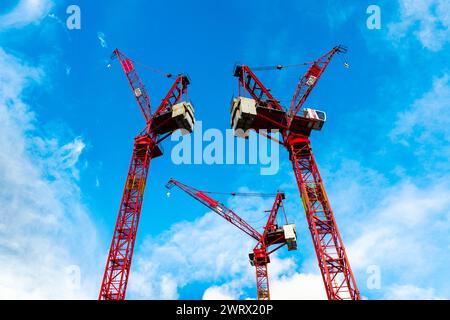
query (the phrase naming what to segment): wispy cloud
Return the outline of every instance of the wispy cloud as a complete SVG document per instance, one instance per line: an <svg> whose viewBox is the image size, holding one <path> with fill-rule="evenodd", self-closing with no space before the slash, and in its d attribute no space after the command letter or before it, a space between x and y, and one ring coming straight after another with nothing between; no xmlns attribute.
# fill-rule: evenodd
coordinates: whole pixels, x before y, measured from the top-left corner
<svg viewBox="0 0 450 320"><path fill-rule="evenodd" d="M40 68L33 67L0 49L0 120L0 209L0 263L2 270L0 277L0 299L36 299L95 298L97 280L91 277L101 275L96 265L99 254L97 248L96 229L81 201L81 196L76 181L78 174L77 164L84 147L83 139L79 138L64 143L57 137L45 137L37 134L35 116L22 93L25 89L37 84L44 75Z"/></svg>
<svg viewBox="0 0 450 320"><path fill-rule="evenodd" d="M429 300L444 299L438 296L433 288L422 288L412 285L395 285L387 289L384 298L392 300Z"/></svg>
<svg viewBox="0 0 450 320"><path fill-rule="evenodd" d="M442 170L447 171L450 167L448 161L450 154L450 77L447 73L433 80L431 89L397 114L395 124L390 133L390 137L394 143L400 143L405 151L409 152L422 164L425 169L429 169L436 174Z"/></svg>
<svg viewBox="0 0 450 320"><path fill-rule="evenodd" d="M53 0L20 0L14 9L10 12L0 17L0 30L8 28L19 28L27 25L31 23L37 23L46 17L48 13L53 6Z"/></svg>
<svg viewBox="0 0 450 320"><path fill-rule="evenodd" d="M402 41L406 39L411 35L417 39L421 43L423 47L431 51L440 51L444 46L450 42L450 17L448 13L450 10L450 2L446 0L399 0L400 16L399 20L388 25L390 38L395 41Z"/></svg>
<svg viewBox="0 0 450 320"><path fill-rule="evenodd" d="M256 243L246 235L224 220L215 213L209 212L193 221L178 222L158 237L148 237L136 256L136 263L134 271L130 278L130 297L141 298L174 299L178 298L180 289L187 285L201 282L214 283L211 287L207 288L203 294L204 299L224 298L229 299L256 298L255 268L248 263L248 254ZM326 298L322 285L311 292L310 279L316 279L315 276L297 274L294 260L273 255L269 267L270 282L274 289L273 298L278 299L299 297ZM229 201L229 206L245 219L258 227L263 224L264 210L271 207L273 199L266 199L254 201L254 199L240 198ZM306 280L303 284L296 285L299 279ZM282 290L284 285L289 285L289 290ZM171 196L184 197L185 195L179 194Z"/></svg>
<svg viewBox="0 0 450 320"><path fill-rule="evenodd" d="M410 142L429 143L435 144L436 143L442 144L442 137L446 142L450 143L450 128L448 124L450 123L450 76L446 74L433 80L431 90L415 101L408 107L399 113L394 127L391 132L391 136L393 140L398 140L403 143L408 145Z"/></svg>
<svg viewBox="0 0 450 320"><path fill-rule="evenodd" d="M327 17L330 28L335 28L339 27L350 19L355 12L357 6L351 4L347 2L343 3L339 1L335 1L327 0Z"/></svg>
<svg viewBox="0 0 450 320"><path fill-rule="evenodd" d="M186 285L200 281L223 280L229 280L234 276L249 280L254 278L247 260L247 253L251 247L251 241L213 213L211 212L194 221L177 223L162 234L155 238L148 237L138 252L133 272L130 277L130 297L161 299L175 299L179 297L178 291ZM213 239L222 239L217 242Z"/></svg>
<svg viewBox="0 0 450 320"><path fill-rule="evenodd" d="M445 175L440 177L424 176L410 177L406 176L392 183L387 179L369 178L367 169L360 166L345 166L346 160L342 160L342 164L336 169L337 177L331 181L325 176L333 206L337 215L337 221L344 235L348 256L362 294L374 298L383 296L391 287L412 285L433 288L442 297L450 294L444 283L449 282L445 266L450 262L447 253L448 236L450 229L450 186ZM381 290L370 291L366 283L369 276L366 272L370 265L379 266L381 273ZM350 194L345 193L351 179ZM379 173L371 177L376 177L383 174ZM397 297L393 293L390 298Z"/></svg>

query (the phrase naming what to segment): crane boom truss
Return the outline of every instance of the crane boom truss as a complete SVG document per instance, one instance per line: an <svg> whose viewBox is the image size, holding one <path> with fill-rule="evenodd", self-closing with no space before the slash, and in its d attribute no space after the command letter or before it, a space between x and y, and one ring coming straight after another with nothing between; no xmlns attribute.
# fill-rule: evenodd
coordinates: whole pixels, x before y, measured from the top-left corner
<svg viewBox="0 0 450 320"><path fill-rule="evenodd" d="M285 245L284 240L284 234L275 236L268 240L268 233L277 228L276 219L281 207L284 211L283 205L284 193L278 192L265 226L263 234L261 234L252 227L230 209L226 207L218 201L207 195L211 191L202 191L192 187L171 178L165 186L170 190L173 186L177 186L195 199L214 211L226 220L256 240L258 241L253 250L253 255L252 262L255 267L256 275L257 296L259 300L270 300L270 295L268 273L268 269L267 264L270 262L269 255ZM233 196L240 195L246 195L253 196L258 195L257 193L229 193ZM267 251L268 247L280 243L282 244L268 252ZM260 194L260 195L267 196L267 194Z"/></svg>
<svg viewBox="0 0 450 320"><path fill-rule="evenodd" d="M147 123L149 122L152 116L150 101L147 91L134 66L132 60L128 58L121 52L117 49L115 49L113 55L118 58L120 62L124 72L128 80L133 93L144 117Z"/></svg>
<svg viewBox="0 0 450 320"><path fill-rule="evenodd" d="M262 235L244 220L231 210L221 203L207 195L206 192L199 190L187 185L173 179L170 179L166 186L170 189L174 186L178 187L189 195L209 208L215 212L230 223L232 224L251 237L258 241L261 239Z"/></svg>
<svg viewBox="0 0 450 320"><path fill-rule="evenodd" d="M241 88L243 88L244 92L246 91L257 101L265 106L275 108L281 111L284 111L278 100L275 99L270 92L262 83L256 76L248 66L243 65L236 68L235 75L239 80L239 95L241 95Z"/></svg>
<svg viewBox="0 0 450 320"><path fill-rule="evenodd" d="M176 79L169 91L162 101L155 113L155 115L168 110L172 107L179 102L183 95L186 94L186 100L187 98L187 87L189 83L187 76L179 75Z"/></svg>
<svg viewBox="0 0 450 320"><path fill-rule="evenodd" d="M288 117L292 119L293 116L297 115L304 103L315 86L323 73L329 64L334 55L338 53L344 53L347 51L345 47L341 46L336 46L327 53L312 63L312 64L308 70L300 79L297 85L291 104L288 114Z"/></svg>

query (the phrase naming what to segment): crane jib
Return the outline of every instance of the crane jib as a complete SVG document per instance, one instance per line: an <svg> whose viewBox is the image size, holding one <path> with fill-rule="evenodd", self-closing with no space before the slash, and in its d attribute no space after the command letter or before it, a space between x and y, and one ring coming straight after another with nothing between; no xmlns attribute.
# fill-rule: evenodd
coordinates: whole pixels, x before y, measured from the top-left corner
<svg viewBox="0 0 450 320"><path fill-rule="evenodd" d="M131 60L129 59L124 59L126 60L122 60L121 63L126 74L127 74L133 70L134 70L134 67Z"/></svg>
<svg viewBox="0 0 450 320"><path fill-rule="evenodd" d="M200 192L195 193L196 196L207 203L209 205L213 207L215 207L217 206L219 202L208 196L202 192L198 191Z"/></svg>

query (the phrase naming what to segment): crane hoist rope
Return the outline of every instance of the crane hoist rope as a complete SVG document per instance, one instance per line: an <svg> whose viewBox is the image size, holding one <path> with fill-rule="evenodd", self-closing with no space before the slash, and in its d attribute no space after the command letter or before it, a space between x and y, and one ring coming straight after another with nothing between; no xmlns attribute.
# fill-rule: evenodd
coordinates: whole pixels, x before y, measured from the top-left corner
<svg viewBox="0 0 450 320"><path fill-rule="evenodd" d="M125 58L131 61L135 64L139 65L143 68L148 70L152 72L163 76L166 78L170 79L174 77L174 73L170 73L151 67L139 61L128 57L122 53L121 53ZM112 54L111 56L111 60L113 60L116 58L116 54ZM177 73L178 75L182 73Z"/></svg>

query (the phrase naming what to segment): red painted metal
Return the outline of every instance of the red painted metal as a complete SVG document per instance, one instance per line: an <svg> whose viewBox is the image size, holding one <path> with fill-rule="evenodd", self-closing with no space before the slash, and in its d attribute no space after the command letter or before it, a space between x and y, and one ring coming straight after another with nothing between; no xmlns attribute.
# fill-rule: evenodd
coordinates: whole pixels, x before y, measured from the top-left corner
<svg viewBox="0 0 450 320"><path fill-rule="evenodd" d="M118 216L108 257L100 292L99 299L106 300L123 300L125 296L136 237L142 205L149 166L152 158L152 147L156 147L153 141L148 137L139 137L136 141L128 174L124 189Z"/></svg>
<svg viewBox="0 0 450 320"><path fill-rule="evenodd" d="M257 296L258 300L270 300L269 280L268 275L268 268L267 264L269 263L268 258L267 251L263 247L264 252L259 258L259 259L255 261L256 280L257 288ZM256 253L255 254L256 257Z"/></svg>
<svg viewBox="0 0 450 320"><path fill-rule="evenodd" d="M253 262L256 272L257 296L259 300L269 300L270 296L268 275L267 264L270 262L269 255L282 247L285 243L284 234L278 237L270 237L271 233L280 229L276 222L277 216L281 207L284 211L283 203L284 193L277 192L275 201L262 234L249 225L245 220L240 217L230 209L218 201L205 194L210 192L206 191L202 191L192 187L171 178L166 185L169 190L175 185L192 197L214 211L223 218L257 241L253 251ZM280 245L268 252L268 248L276 244ZM255 196L259 196L256 192L248 195ZM236 192L229 195L238 195ZM285 217L287 223L286 214Z"/></svg>
<svg viewBox="0 0 450 320"><path fill-rule="evenodd" d="M123 70L126 75L133 93L147 123L150 121L152 113L151 112L150 100L145 87L132 63L131 59L127 58L123 53L116 49L114 52L114 54L119 60L122 66ZM138 89L141 94L136 94Z"/></svg>
<svg viewBox="0 0 450 320"><path fill-rule="evenodd" d="M297 85L291 104L290 108L288 112L288 117L292 120L293 117L298 114L304 103L315 86L323 73L329 64L334 55L338 53L344 53L348 50L342 46L336 46L324 55L312 63L312 64L308 70L300 80ZM316 79L310 78L312 77Z"/></svg>
<svg viewBox="0 0 450 320"><path fill-rule="evenodd" d="M315 160L307 137L294 135L288 138L290 144L288 144L290 156L305 212L324 283L328 299L333 300L341 300L345 299L360 300L360 295L350 265L342 239L340 234Z"/></svg>
<svg viewBox="0 0 450 320"><path fill-rule="evenodd" d="M126 292L136 238L150 163L152 159L162 155L162 151L157 145L165 138L160 138L157 129L151 126L156 114L152 114L148 94L139 76L134 68L132 61L116 49L113 54L118 57L129 83L146 121L146 126L135 139L134 149L123 193L118 215L108 256L99 295L99 300L121 300L125 299ZM166 97L156 111L161 112L179 101L187 91L188 82L184 76L178 76Z"/></svg>
<svg viewBox="0 0 450 320"><path fill-rule="evenodd" d="M284 234L278 237L269 238L269 233L278 230L279 227L276 221L280 208L284 209L283 205L284 193L278 193L277 195L265 226L263 234L253 250L254 256L254 261L256 272L257 294L259 300L270 300L270 295L268 273L267 265L270 261L269 254L279 249L284 244ZM269 252L267 251L270 246L281 243L282 245ZM287 225L287 218L286 223Z"/></svg>
<svg viewBox="0 0 450 320"><path fill-rule="evenodd" d="M176 186L198 201L200 202L218 214L226 220L256 240L259 241L262 235L244 220L231 210L224 205L218 201L206 195L207 192L202 191L194 188L174 179L170 179L167 184L166 187L170 189L174 186Z"/></svg>
<svg viewBox="0 0 450 320"><path fill-rule="evenodd" d="M343 46L337 46L312 63L308 70L298 83L289 111L285 115L285 120L279 121L279 128L282 138L282 142L289 153L307 219L328 299L333 300L350 299L359 301L360 295L350 265L342 239L338 230L337 225L310 146L309 137L311 129L301 128L301 132L293 132L291 126L292 121L297 115L307 98L333 57L336 53L347 52ZM238 77L239 93L248 92L256 101L258 105L271 105L284 110L270 92L247 66L238 66L234 75ZM294 130L299 130L298 125Z"/></svg>

